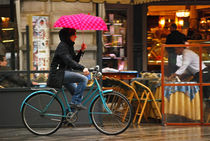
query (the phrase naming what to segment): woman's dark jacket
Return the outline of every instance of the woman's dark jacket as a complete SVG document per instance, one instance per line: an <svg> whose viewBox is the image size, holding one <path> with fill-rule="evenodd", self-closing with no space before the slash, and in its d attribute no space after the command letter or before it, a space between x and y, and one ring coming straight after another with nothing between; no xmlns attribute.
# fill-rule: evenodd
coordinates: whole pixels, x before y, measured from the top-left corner
<svg viewBox="0 0 210 141"><path fill-rule="evenodd" d="M84 53L80 50L77 55L74 50L74 45L75 43L70 40L68 35L67 34L64 30L62 30L59 32L59 36L61 41L58 46L55 52L50 68L50 73L48 79L47 85L51 87L58 88L62 87L64 74L65 70L69 70L70 71L74 70L78 70L82 71L85 67L79 64L80 58L83 54Z"/></svg>

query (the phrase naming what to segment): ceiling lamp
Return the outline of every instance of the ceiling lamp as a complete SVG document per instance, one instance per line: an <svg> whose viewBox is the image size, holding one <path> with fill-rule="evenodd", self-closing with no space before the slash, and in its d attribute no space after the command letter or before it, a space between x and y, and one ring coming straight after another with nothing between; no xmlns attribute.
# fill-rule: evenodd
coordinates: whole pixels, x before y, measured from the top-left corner
<svg viewBox="0 0 210 141"><path fill-rule="evenodd" d="M159 25L162 29L165 25L165 18L163 17L161 17L159 21Z"/></svg>
<svg viewBox="0 0 210 141"><path fill-rule="evenodd" d="M190 13L189 11L183 10L181 11L177 11L176 14L177 17L189 17Z"/></svg>

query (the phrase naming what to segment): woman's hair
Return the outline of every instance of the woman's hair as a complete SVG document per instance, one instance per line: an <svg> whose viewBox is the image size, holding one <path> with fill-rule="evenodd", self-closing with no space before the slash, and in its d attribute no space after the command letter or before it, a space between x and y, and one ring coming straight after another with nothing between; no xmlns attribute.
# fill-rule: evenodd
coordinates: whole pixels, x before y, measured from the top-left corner
<svg viewBox="0 0 210 141"><path fill-rule="evenodd" d="M76 30L72 28L67 28L67 29L69 32L69 37L76 34Z"/></svg>
<svg viewBox="0 0 210 141"><path fill-rule="evenodd" d="M70 38L69 40L69 37L76 34L76 30L72 28L64 28L60 30L59 33L60 40L65 42L69 42Z"/></svg>

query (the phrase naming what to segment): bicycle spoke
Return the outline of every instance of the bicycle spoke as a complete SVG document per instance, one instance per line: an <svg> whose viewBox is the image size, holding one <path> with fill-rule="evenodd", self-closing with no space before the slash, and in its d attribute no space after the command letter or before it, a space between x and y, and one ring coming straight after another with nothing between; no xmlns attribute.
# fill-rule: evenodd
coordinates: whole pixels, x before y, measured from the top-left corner
<svg viewBox="0 0 210 141"><path fill-rule="evenodd" d="M103 133L109 135L114 135L119 134L125 131L129 126L131 122L132 118L132 110L130 105L127 99L122 95L118 93L114 92L106 94L103 95L104 99L106 99L105 104L106 102L106 106L105 106L99 96L96 100L95 98L95 100L91 106L91 116L93 123L98 130ZM107 109L105 108L109 108L110 111L111 109L111 113L107 112Z"/></svg>
<svg viewBox="0 0 210 141"><path fill-rule="evenodd" d="M40 135L48 135L53 133L58 129L59 129L62 123L63 119L63 110L61 104L57 99L57 98L52 96L52 95L45 93L38 93L38 94L31 96L25 103L23 107L22 113L22 117L24 124L27 128L30 131L35 134Z"/></svg>

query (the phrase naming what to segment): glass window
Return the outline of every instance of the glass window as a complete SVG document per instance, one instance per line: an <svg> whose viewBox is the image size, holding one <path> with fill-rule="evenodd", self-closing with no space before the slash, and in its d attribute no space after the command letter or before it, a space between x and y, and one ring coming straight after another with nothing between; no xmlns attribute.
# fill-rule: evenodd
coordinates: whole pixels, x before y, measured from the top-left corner
<svg viewBox="0 0 210 141"><path fill-rule="evenodd" d="M106 71L110 71L127 70L127 56L126 52L127 50L126 31L127 30L126 27L127 27L126 22L127 17L126 10L106 10L106 21L105 19L108 29L108 31L104 32L103 37L104 41L103 58L103 64L104 72Z"/></svg>

